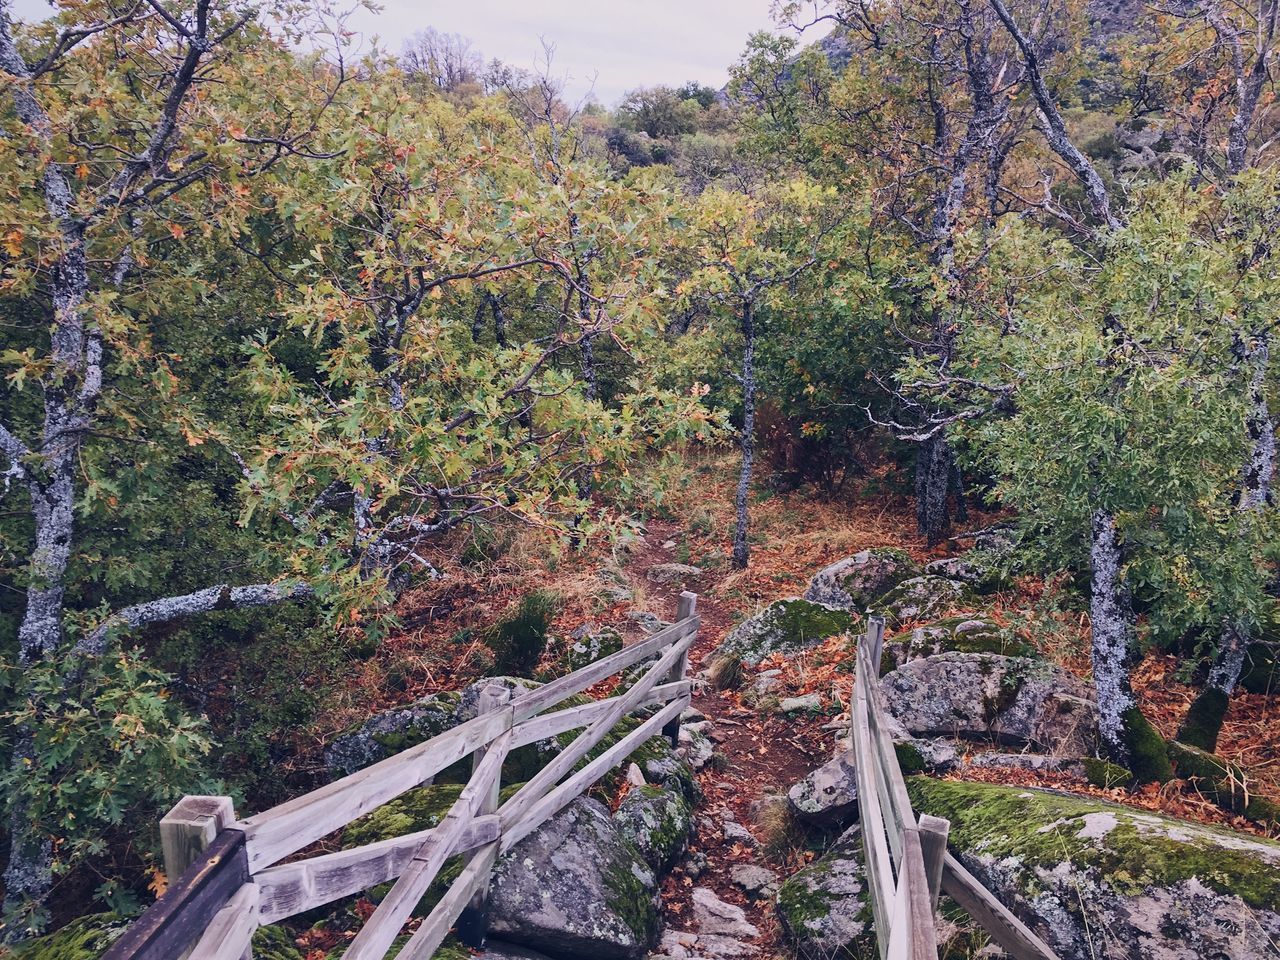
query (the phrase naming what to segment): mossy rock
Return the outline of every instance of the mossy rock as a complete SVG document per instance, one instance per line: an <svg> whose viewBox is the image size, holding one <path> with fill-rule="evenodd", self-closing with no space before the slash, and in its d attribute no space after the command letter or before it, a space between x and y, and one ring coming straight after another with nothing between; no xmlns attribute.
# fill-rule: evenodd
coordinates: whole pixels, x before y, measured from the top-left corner
<svg viewBox="0 0 1280 960"><path fill-rule="evenodd" d="M475 956L467 947L451 936L440 946L434 954L432 960L474 960ZM389 949L385 956L386 960L394 960L411 938L406 935L397 938ZM349 943L330 951L325 956L325 960L341 960L349 947ZM258 960L258 956L255 951L254 960Z"/></svg>
<svg viewBox="0 0 1280 960"><path fill-rule="evenodd" d="M97 960L127 929L130 921L113 913L102 913L82 917L72 921L51 934L28 941L13 948L9 956L14 960Z"/></svg>
<svg viewBox="0 0 1280 960"><path fill-rule="evenodd" d="M1162 817L1131 808L1051 791L911 777L907 782L914 809L950 820L949 846L975 875L1067 960L1088 960L1099 930L1107 931L1107 956L1191 958L1223 956L1239 960L1270 958L1280 925L1280 844L1247 835Z"/></svg>
<svg viewBox="0 0 1280 960"><path fill-rule="evenodd" d="M963 604L969 600L969 592L962 583L942 577L922 576L906 580L898 584L875 600L871 606L871 613L883 615L890 626L896 628L910 622L935 620L952 608Z"/></svg>
<svg viewBox="0 0 1280 960"><path fill-rule="evenodd" d="M633 844L651 867L660 874L671 867L686 848L693 825L691 805L678 786L670 787L648 784L631 789L613 815L613 820L623 837Z"/></svg>
<svg viewBox="0 0 1280 960"><path fill-rule="evenodd" d="M406 706L383 711L352 727L335 737L325 750L325 764L339 775L347 775L439 735L461 723L460 711L462 694L454 690L427 696Z"/></svg>
<svg viewBox="0 0 1280 960"><path fill-rule="evenodd" d="M980 616L954 616L941 619L893 637L886 642L881 661L881 676L909 661L947 652L991 653L1005 656L1036 659L1040 654L1027 643Z"/></svg>
<svg viewBox="0 0 1280 960"><path fill-rule="evenodd" d="M716 651L716 658L734 658L748 665L756 665L773 653L792 654L817 646L826 639L851 631L856 618L848 612L798 598L790 598L775 602L756 615L741 623L728 634Z"/></svg>
<svg viewBox="0 0 1280 960"><path fill-rule="evenodd" d="M1129 765L1137 783L1165 783L1173 778L1173 768L1169 758L1167 743L1135 705L1122 713L1124 735L1129 755Z"/></svg>
<svg viewBox="0 0 1280 960"><path fill-rule="evenodd" d="M870 902L862 856L862 846L859 828L855 826L843 833L821 858L794 874L780 886L776 899L776 912L788 941L802 960L860 960L877 956Z"/></svg>
<svg viewBox="0 0 1280 960"><path fill-rule="evenodd" d="M1238 765L1193 746L1176 741L1168 741L1168 755L1178 777L1189 781L1202 793L1224 808L1264 825L1273 825L1280 821L1280 804L1266 798L1251 795L1249 788L1251 780L1246 770Z"/></svg>
<svg viewBox="0 0 1280 960"><path fill-rule="evenodd" d="M1086 778L1090 784L1105 789L1111 789L1128 785L1134 782L1134 775L1129 769L1099 758L1087 757L1082 760Z"/></svg>
<svg viewBox="0 0 1280 960"><path fill-rule="evenodd" d="M921 568L906 552L896 548L872 548L836 562L823 569L813 577L804 595L804 599L838 609L861 612L877 597L904 580L921 575Z"/></svg>

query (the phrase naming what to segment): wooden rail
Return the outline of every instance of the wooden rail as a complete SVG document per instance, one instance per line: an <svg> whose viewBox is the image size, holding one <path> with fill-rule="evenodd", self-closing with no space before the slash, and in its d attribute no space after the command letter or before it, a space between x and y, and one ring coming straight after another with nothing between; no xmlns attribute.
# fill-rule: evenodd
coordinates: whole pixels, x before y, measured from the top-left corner
<svg viewBox="0 0 1280 960"><path fill-rule="evenodd" d="M487 892L496 858L563 808L648 739L661 733L678 740L680 715L690 702L691 684L685 677L689 650L697 636L696 594L685 592L680 598L676 624L557 680L513 697L508 689L484 688L475 718L425 742L270 810L236 822L229 797L186 797L160 822L166 872L175 881L105 954L102 960L248 960L255 929L387 882L394 884L344 953L345 960L381 960L450 856L465 855L465 867L397 955L400 960L430 959L453 927L469 946L481 947L487 927ZM453 805L436 828L287 863L281 861L440 773L470 755L473 772ZM502 763L512 749L579 729L581 733L502 805L498 805ZM547 713L571 696L652 657L643 674L620 694L592 703ZM574 769L627 716L642 711L648 714L642 722L597 757Z"/></svg>
<svg viewBox="0 0 1280 960"><path fill-rule="evenodd" d="M855 756L859 809L867 879L881 960L937 960L938 950L934 920L939 893L946 893L991 935L991 939L1015 960L1058 960L1056 954L1001 903L947 851L948 820L914 813L889 731L883 719L886 713L878 677L886 625L883 617L870 617L865 638L858 646L853 694L850 700L850 737Z"/></svg>

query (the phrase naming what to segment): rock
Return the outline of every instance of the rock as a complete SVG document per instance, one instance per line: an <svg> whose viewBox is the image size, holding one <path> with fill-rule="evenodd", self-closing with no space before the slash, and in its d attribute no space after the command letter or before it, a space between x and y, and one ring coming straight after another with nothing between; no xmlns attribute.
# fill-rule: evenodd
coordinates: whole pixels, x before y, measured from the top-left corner
<svg viewBox="0 0 1280 960"><path fill-rule="evenodd" d="M327 747L324 755L327 768L337 774L345 776L449 730L460 723L459 710L461 695L455 691L428 696L403 707L394 708L376 714L361 724L337 736Z"/></svg>
<svg viewBox="0 0 1280 960"><path fill-rule="evenodd" d="M605 956L628 960L641 959L656 939L660 924L655 874L617 830L605 807L593 799L579 798L515 846L495 868L490 905L490 930L495 936L568 960L593 960Z"/></svg>
<svg viewBox="0 0 1280 960"><path fill-rule="evenodd" d="M714 742L702 732L687 725L682 725L678 736L679 744L676 753L694 770L701 770L713 759L715 752Z"/></svg>
<svg viewBox="0 0 1280 960"><path fill-rule="evenodd" d="M800 696L781 700L779 704L780 711L784 713L790 713L803 711L816 712L822 710L822 699L820 694L810 693Z"/></svg>
<svg viewBox="0 0 1280 960"><path fill-rule="evenodd" d="M962 556L933 560L926 564L923 571L925 575L942 577L964 583L969 585L977 576L976 566L969 560Z"/></svg>
<svg viewBox="0 0 1280 960"><path fill-rule="evenodd" d="M655 615L647 611L629 611L626 617L639 625L649 635L655 634L672 625L671 623L660 619Z"/></svg>
<svg viewBox="0 0 1280 960"><path fill-rule="evenodd" d="M754 952L749 945L732 938L714 935L703 935L693 932L672 930L668 929L663 934L659 948L662 953L651 956L648 960L727 960L748 955Z"/></svg>
<svg viewBox="0 0 1280 960"><path fill-rule="evenodd" d="M646 780L651 784L667 785L680 790L687 799L693 800L699 794L692 768L685 760L674 753L665 741L659 741L655 750L651 751L651 755L641 757L636 761L643 772Z"/></svg>
<svg viewBox="0 0 1280 960"><path fill-rule="evenodd" d="M648 785L643 772L637 764L633 762L628 765L626 776L626 782L633 787L642 787Z"/></svg>
<svg viewBox="0 0 1280 960"><path fill-rule="evenodd" d="M1139 810L1048 791L918 778L908 781L915 809L951 819L949 846L970 871L1017 914L1065 960L1152 958L1156 960L1260 960L1274 956L1280 925L1280 844L1233 832L1156 816Z"/></svg>
<svg viewBox="0 0 1280 960"><path fill-rule="evenodd" d="M85 916L72 921L51 934L28 941L14 947L7 956L13 960L95 960L126 931L130 921L113 913L104 913Z"/></svg>
<svg viewBox="0 0 1280 960"><path fill-rule="evenodd" d="M1013 547L1011 541L1001 546L990 545L968 551L960 556L935 560L925 566L924 574L944 577L958 581L980 593L990 593L1009 586L1008 568Z"/></svg>
<svg viewBox="0 0 1280 960"><path fill-rule="evenodd" d="M816 646L826 639L847 632L855 621L847 612L797 598L791 598L775 602L756 615L736 626L725 638L717 649L716 656L720 658L736 658L746 664L755 665L772 653L791 654Z"/></svg>
<svg viewBox="0 0 1280 960"><path fill-rule="evenodd" d="M723 901L709 888L697 887L692 891L693 919L700 936L720 936L738 939L754 939L760 935L760 930L747 920L745 912L741 907Z"/></svg>
<svg viewBox="0 0 1280 960"><path fill-rule="evenodd" d="M885 645L881 665L882 672L899 667L910 661L946 652L985 653L996 653L1001 655L1037 658L1038 654L1033 648L1004 631L990 621L966 616L957 616L936 621L890 638Z"/></svg>
<svg viewBox="0 0 1280 960"><path fill-rule="evenodd" d="M1090 689L1078 679L1045 662L990 654L944 653L908 663L884 676L881 685L889 712L914 736L992 739L1008 745L1025 746L1056 756L1081 757L1091 752L1097 730L1097 709Z"/></svg>
<svg viewBox="0 0 1280 960"><path fill-rule="evenodd" d="M654 871L661 873L673 865L684 852L692 827L691 809L687 800L680 790L659 786L644 785L631 788L612 817L622 836L634 845Z"/></svg>
<svg viewBox="0 0 1280 960"><path fill-rule="evenodd" d="M701 568L685 564L675 563L664 563L651 566L646 575L651 580L658 583L679 582L700 576L704 572Z"/></svg>
<svg viewBox="0 0 1280 960"><path fill-rule="evenodd" d="M855 826L844 832L823 857L796 873L782 884L777 894L776 909L785 935L802 960L827 960L834 957L878 956L872 924L870 904L862 858L860 830Z"/></svg>
<svg viewBox="0 0 1280 960"><path fill-rule="evenodd" d="M750 864L733 864L729 871L732 882L745 892L751 899L764 899L772 896L777 892L778 884L778 877L774 872L758 865Z"/></svg>
<svg viewBox="0 0 1280 960"><path fill-rule="evenodd" d="M676 540L666 540L662 545L663 549L669 550L674 549L677 545Z"/></svg>
<svg viewBox="0 0 1280 960"><path fill-rule="evenodd" d="M839 824L848 819L857 809L857 790L853 751L847 750L832 760L811 772L803 779L791 787L787 795L788 803L799 818L815 824Z"/></svg>
<svg viewBox="0 0 1280 960"><path fill-rule="evenodd" d="M920 568L905 552L890 548L877 548L864 551L829 565L814 576L804 594L804 599L838 609L861 612L875 599L902 581L920 574Z"/></svg>
<svg viewBox="0 0 1280 960"><path fill-rule="evenodd" d="M594 624L587 624L570 634L569 642L560 657L561 666L566 673L573 672L603 657L621 650L623 646L623 636L616 630L610 627L599 627Z"/></svg>
<svg viewBox="0 0 1280 960"><path fill-rule="evenodd" d="M870 604L872 611L885 616L887 623L896 627L908 622L933 619L962 602L967 594L965 586L957 581L931 576L921 576L902 581Z"/></svg>
<svg viewBox="0 0 1280 960"><path fill-rule="evenodd" d="M726 815L721 825L721 833L729 843L739 843L753 848L759 844L755 837L749 830L730 815Z"/></svg>
<svg viewBox="0 0 1280 960"><path fill-rule="evenodd" d="M690 879L696 879L707 869L709 861L705 854L699 851L691 853L689 855L682 864L682 870Z"/></svg>

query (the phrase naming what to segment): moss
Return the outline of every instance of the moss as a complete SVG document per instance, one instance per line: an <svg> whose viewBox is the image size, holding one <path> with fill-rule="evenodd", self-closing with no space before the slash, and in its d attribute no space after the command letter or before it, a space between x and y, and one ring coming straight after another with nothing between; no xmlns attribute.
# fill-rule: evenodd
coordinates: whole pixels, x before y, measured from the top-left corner
<svg viewBox="0 0 1280 960"><path fill-rule="evenodd" d="M474 954L455 938L450 937L441 945L433 955L433 960L473 960ZM408 942L410 936L401 936L396 939L385 956L386 960L393 960ZM325 960L341 960L350 945L345 944L325 954Z"/></svg>
<svg viewBox="0 0 1280 960"><path fill-rule="evenodd" d="M1133 773L1129 769L1099 758L1091 757L1086 757L1083 761L1086 778L1090 784L1106 789L1112 789L1132 783L1134 779Z"/></svg>
<svg viewBox="0 0 1280 960"><path fill-rule="evenodd" d="M607 907L630 929L639 943L647 946L656 939L660 920L652 891L634 872L634 865L622 861L626 858L620 858L618 862L606 866L605 881L608 892L606 898ZM627 841L638 862L643 862L643 856Z"/></svg>
<svg viewBox="0 0 1280 960"><path fill-rule="evenodd" d="M438 784L411 790L348 825L343 835L344 847L353 847L408 834L437 826L461 794L462 786L457 784Z"/></svg>
<svg viewBox="0 0 1280 960"><path fill-rule="evenodd" d="M1178 776L1191 782L1203 794L1225 809L1264 825L1280 823L1280 805L1266 798L1249 796L1247 787L1249 779L1245 770L1239 766L1191 745L1172 740L1167 746Z"/></svg>
<svg viewBox="0 0 1280 960"><path fill-rule="evenodd" d="M924 758L915 744L909 741L903 741L894 743L895 752L900 767L904 775L910 775L924 771L927 765Z"/></svg>
<svg viewBox="0 0 1280 960"><path fill-rule="evenodd" d="M525 596L514 611L497 622L486 635L485 643L493 651L495 672L502 675L530 676L547 646L549 626L561 603L559 596L551 591L535 590Z"/></svg>
<svg viewBox="0 0 1280 960"><path fill-rule="evenodd" d="M254 960L304 960L303 954L296 945L293 935L283 927L276 925L261 926L253 935L252 954Z"/></svg>
<svg viewBox="0 0 1280 960"><path fill-rule="evenodd" d="M915 809L951 820L951 846L960 850L981 851L982 857L1021 862L1029 879L1039 870L1052 871L1066 860L1123 895L1137 895L1152 886L1167 887L1193 878L1219 893L1238 896L1251 907L1273 909L1280 900L1280 871L1250 847L1254 844L1271 849L1280 858L1280 844L1209 827L1160 818L1122 806L1041 790L911 777L907 784ZM1087 815L1110 814L1115 823L1100 839L1094 830L1085 830ZM1159 823L1176 829L1161 831Z"/></svg>
<svg viewBox="0 0 1280 960"><path fill-rule="evenodd" d="M810 922L824 919L830 914L832 897L821 889L813 889L800 877L792 877L780 886L777 896L777 910L782 920L792 930L802 930Z"/></svg>
<svg viewBox="0 0 1280 960"><path fill-rule="evenodd" d="M115 914L103 913L78 918L51 934L27 942L15 947L9 956L14 960L95 960L127 929L128 921Z"/></svg>
<svg viewBox="0 0 1280 960"><path fill-rule="evenodd" d="M1229 701L1228 695L1218 688L1208 687L1202 689L1192 703L1178 731L1177 739L1183 743L1211 752L1215 750Z"/></svg>
<svg viewBox="0 0 1280 960"><path fill-rule="evenodd" d="M1245 806L1241 813L1247 818L1262 825L1272 827L1280 826L1280 804L1266 798L1253 797Z"/></svg>
<svg viewBox="0 0 1280 960"><path fill-rule="evenodd" d="M774 606L776 627L788 640L798 643L806 643L842 634L853 626L854 618L848 611L830 609L824 606L800 599L778 601Z"/></svg>
<svg viewBox="0 0 1280 960"><path fill-rule="evenodd" d="M1143 715L1138 707L1134 706L1125 711L1121 717L1132 772L1137 783L1163 783L1173 779L1173 769L1169 759L1166 743Z"/></svg>
<svg viewBox="0 0 1280 960"><path fill-rule="evenodd" d="M947 578L926 575L902 581L882 595L871 605L871 609L884 615L891 625L896 626L908 621L936 617L947 609L964 603L968 597L968 591Z"/></svg>
<svg viewBox="0 0 1280 960"><path fill-rule="evenodd" d="M613 818L622 833L640 852L652 868L660 872L669 867L686 847L692 822L689 804L678 785L667 787L645 784L628 793Z"/></svg>

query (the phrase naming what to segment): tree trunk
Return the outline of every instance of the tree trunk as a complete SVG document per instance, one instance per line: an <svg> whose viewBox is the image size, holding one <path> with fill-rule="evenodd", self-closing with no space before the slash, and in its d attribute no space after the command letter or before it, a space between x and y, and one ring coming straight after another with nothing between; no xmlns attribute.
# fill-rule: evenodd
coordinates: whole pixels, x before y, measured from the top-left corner
<svg viewBox="0 0 1280 960"><path fill-rule="evenodd" d="M1230 697L1237 687L1251 638L1251 625L1244 617L1231 617L1224 622L1213 664L1208 679L1189 709L1179 729L1178 740L1211 752L1215 751ZM1276 445L1274 425L1265 393L1265 383L1269 362L1269 336L1264 333L1241 351L1249 369L1249 411L1246 424L1251 443L1250 457L1243 472L1239 509L1244 514L1259 513L1271 503L1276 456Z"/></svg>
<svg viewBox="0 0 1280 960"><path fill-rule="evenodd" d="M1102 509L1093 513L1090 558L1092 582L1091 591L1092 662L1099 714L1099 730L1103 751L1111 761L1127 767L1131 761L1130 748L1125 735L1126 715L1137 707L1129 676L1133 646L1133 616L1129 592L1122 575L1123 556L1113 515Z"/></svg>
<svg viewBox="0 0 1280 960"><path fill-rule="evenodd" d="M948 496L952 480L953 453L944 433L940 431L918 445L915 485L918 530L932 547L945 538L951 523Z"/></svg>
<svg viewBox="0 0 1280 960"><path fill-rule="evenodd" d="M754 457L755 405L756 383L754 365L754 353L755 339L753 305L750 301L745 301L742 306L741 327L744 338L744 347L742 360L743 422L740 437L741 467L735 502L736 508L736 524L733 549L733 560L736 567L743 569L747 567L749 559L749 497Z"/></svg>

